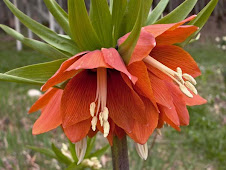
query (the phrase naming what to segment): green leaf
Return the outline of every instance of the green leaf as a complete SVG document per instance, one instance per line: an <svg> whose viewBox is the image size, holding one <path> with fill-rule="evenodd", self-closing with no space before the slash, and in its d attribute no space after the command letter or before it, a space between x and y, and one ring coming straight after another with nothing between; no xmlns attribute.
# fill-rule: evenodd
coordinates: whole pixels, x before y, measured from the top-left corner
<svg viewBox="0 0 226 170"><path fill-rule="evenodd" d="M99 48L101 48L100 40L99 40L95 31L89 19L84 0L68 0L69 19L69 23L73 39L80 48L82 51L91 50L95 50Z"/></svg>
<svg viewBox="0 0 226 170"><path fill-rule="evenodd" d="M70 28L69 26L68 15L59 5L55 0L44 0L44 2L49 10L52 14L56 20L63 29L65 32L66 33L70 36L71 36Z"/></svg>
<svg viewBox="0 0 226 170"><path fill-rule="evenodd" d="M8 0L4 0L5 3L14 15L27 27L41 38L48 43L53 46L63 51L65 51L73 55L77 54L80 51L74 42L65 38L59 36L54 32L48 28L32 19L26 15L18 9Z"/></svg>
<svg viewBox="0 0 226 170"><path fill-rule="evenodd" d="M59 160L61 162L66 164L67 165L73 164L72 163L72 161L59 150L61 149L58 149L52 142L52 149L56 156L57 160Z"/></svg>
<svg viewBox="0 0 226 170"><path fill-rule="evenodd" d="M123 17L125 13L127 5L127 0L115 0L111 3L113 7L112 12L112 20L114 28L113 35L113 43L115 47L116 44L118 39L123 35L124 35L124 32L120 32L121 27L123 19Z"/></svg>
<svg viewBox="0 0 226 170"><path fill-rule="evenodd" d="M119 52L125 63L128 64L130 60L131 56L133 52L139 37L141 29L143 22L143 9L144 3L143 5L143 0L137 0L138 3L139 1L139 14L137 18L137 20L132 31L128 37L119 47Z"/></svg>
<svg viewBox="0 0 226 170"><path fill-rule="evenodd" d="M36 152L38 152L47 156L48 157L56 159L57 158L52 150L46 148L42 148L33 146L26 146L27 148L32 150Z"/></svg>
<svg viewBox="0 0 226 170"><path fill-rule="evenodd" d="M161 19L156 22L155 24L162 24L175 23L183 20L187 17L194 7L197 2L197 0L186 0L170 13Z"/></svg>
<svg viewBox="0 0 226 170"><path fill-rule="evenodd" d="M101 42L102 46L108 48L112 46L112 29L113 31L112 18L109 9L108 3L107 0L91 0L90 11L90 19L93 26Z"/></svg>
<svg viewBox="0 0 226 170"><path fill-rule="evenodd" d="M21 34L7 26L3 25L0 24L0 28L1 28L8 34L16 39L20 41L24 44L43 54L51 58L55 59L66 58L71 56L65 54L61 52L55 48L47 44L36 40L30 39L25 37Z"/></svg>
<svg viewBox="0 0 226 170"><path fill-rule="evenodd" d="M0 74L0 80L3 81L11 82L22 83L29 84L38 85L42 85L45 83L33 80L20 77L9 75L1 73Z"/></svg>
<svg viewBox="0 0 226 170"><path fill-rule="evenodd" d="M147 18L151 8L153 1L154 0L145 0L144 3L145 1L144 6L144 12L143 16L144 14L143 19L143 26L145 26Z"/></svg>
<svg viewBox="0 0 226 170"><path fill-rule="evenodd" d="M188 23L188 25L193 25L199 27L199 29L185 40L182 44L181 42L181 46L184 46L189 43L191 39L197 35L201 30L207 21L209 17L213 11L218 2L218 0L211 0L198 14L196 18Z"/></svg>
<svg viewBox="0 0 226 170"><path fill-rule="evenodd" d="M64 170L83 170L86 168L81 164L77 165L77 162L75 162L71 164Z"/></svg>
<svg viewBox="0 0 226 170"><path fill-rule="evenodd" d="M131 0L128 2L127 9L125 15L124 21L122 26L125 28L125 34L129 32L133 29L138 17L140 9L141 0ZM143 9L144 11L144 8Z"/></svg>
<svg viewBox="0 0 226 170"><path fill-rule="evenodd" d="M41 85L45 83L59 68L63 61L65 61L65 59L59 59L61 60L57 60L49 62L38 64L31 65L19 68L14 69L9 71L4 74L0 74L0 80L17 82Z"/></svg>
<svg viewBox="0 0 226 170"><path fill-rule="evenodd" d="M108 150L110 146L108 145L105 146L99 150L93 153L89 156L90 158L93 157L97 157L100 158L103 154L104 156L104 153Z"/></svg>
<svg viewBox="0 0 226 170"><path fill-rule="evenodd" d="M74 144L69 140L68 139L69 143L69 149L71 154L74 161L75 162L76 162L77 164L78 160L75 150L75 144Z"/></svg>
<svg viewBox="0 0 226 170"><path fill-rule="evenodd" d="M146 25L150 25L157 21L158 20L165 9L169 1L170 0L161 0L151 13L148 17L147 22L146 20Z"/></svg>

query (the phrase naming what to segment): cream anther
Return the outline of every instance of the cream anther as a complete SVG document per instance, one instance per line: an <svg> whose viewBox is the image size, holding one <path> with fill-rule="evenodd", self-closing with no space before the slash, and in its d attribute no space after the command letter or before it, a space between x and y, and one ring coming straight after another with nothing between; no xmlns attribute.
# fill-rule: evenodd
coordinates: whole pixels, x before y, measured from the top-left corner
<svg viewBox="0 0 226 170"><path fill-rule="evenodd" d="M191 98L193 98L193 96L190 92L184 85L180 84L179 87L182 92L187 96Z"/></svg>
<svg viewBox="0 0 226 170"><path fill-rule="evenodd" d="M183 74L183 78L184 78L189 81L194 85L198 84L197 83L195 79L190 75L186 73Z"/></svg>
<svg viewBox="0 0 226 170"><path fill-rule="evenodd" d="M90 113L92 117L94 117L96 104L94 103L96 102L92 102L90 105Z"/></svg>
<svg viewBox="0 0 226 170"><path fill-rule="evenodd" d="M187 81L186 80L185 85L186 87L190 89L193 93L197 95L198 94L197 90L193 84L191 82Z"/></svg>
<svg viewBox="0 0 226 170"><path fill-rule="evenodd" d="M91 122L93 132L94 130L95 132L97 123L97 118L98 117L94 116Z"/></svg>
<svg viewBox="0 0 226 170"><path fill-rule="evenodd" d="M138 154L142 159L146 160L148 156L148 150L147 143L146 143L143 145L136 143L135 146L136 146L136 150Z"/></svg>
<svg viewBox="0 0 226 170"><path fill-rule="evenodd" d="M110 129L110 125L108 121L104 121L103 125L104 131L104 137L107 137L109 133Z"/></svg>
<svg viewBox="0 0 226 170"><path fill-rule="evenodd" d="M107 107L106 106L103 110L102 115L103 115L103 119L104 121L108 121L108 118L109 112Z"/></svg>

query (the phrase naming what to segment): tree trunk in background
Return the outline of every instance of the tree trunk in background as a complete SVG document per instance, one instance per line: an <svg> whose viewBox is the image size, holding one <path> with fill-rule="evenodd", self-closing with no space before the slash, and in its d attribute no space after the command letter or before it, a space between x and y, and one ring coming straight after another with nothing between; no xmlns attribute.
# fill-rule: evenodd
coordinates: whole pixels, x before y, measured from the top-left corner
<svg viewBox="0 0 226 170"><path fill-rule="evenodd" d="M30 5L28 1L26 0L25 3L27 4L26 7L26 12L29 17L32 17L31 12ZM31 30L29 28L28 30L28 38L33 39L33 34Z"/></svg>
<svg viewBox="0 0 226 170"><path fill-rule="evenodd" d="M14 16L14 21L15 19L14 23L15 21L15 27L16 31L20 33L21 32L20 25L18 18ZM22 49L22 43L21 42L17 40L16 43L18 52L19 51L23 50ZM17 0L13 0L14 5L17 7Z"/></svg>

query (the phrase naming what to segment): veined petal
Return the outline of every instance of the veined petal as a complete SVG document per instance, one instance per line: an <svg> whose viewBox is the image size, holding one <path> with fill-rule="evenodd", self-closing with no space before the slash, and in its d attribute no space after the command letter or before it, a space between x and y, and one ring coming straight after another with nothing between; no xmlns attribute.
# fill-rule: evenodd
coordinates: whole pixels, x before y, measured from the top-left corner
<svg viewBox="0 0 226 170"><path fill-rule="evenodd" d="M136 121L140 120L142 117L140 116L141 112L144 108L144 107L143 103L139 97L135 92L131 90L123 80L120 74L121 73L119 73L115 71L111 71L108 75L108 81L107 102L107 106L109 110L109 115L116 125L128 132L131 132L133 128L134 123L134 118L139 120L135 120Z"/></svg>
<svg viewBox="0 0 226 170"><path fill-rule="evenodd" d="M97 84L97 80L96 73L93 72L88 70L86 70L79 73L69 81L64 90L61 103L61 112L63 119L63 126L64 128L78 123L79 122L89 119L91 117L89 109L91 103L95 100Z"/></svg>
<svg viewBox="0 0 226 170"><path fill-rule="evenodd" d="M151 25L144 27L145 30L150 33L155 37L157 37L167 31L170 31L175 29L181 25L182 25L187 22L193 20L196 16L197 15L193 15L184 20L180 22L171 24L159 24Z"/></svg>
<svg viewBox="0 0 226 170"><path fill-rule="evenodd" d="M101 51L99 50L94 50L96 51L92 51L88 53L79 59L69 67L66 71L69 71L83 69L92 69L100 67L107 68L113 68L105 62L104 57Z"/></svg>
<svg viewBox="0 0 226 170"><path fill-rule="evenodd" d="M32 106L29 111L29 113L31 113L35 112L44 107L45 107L54 96L59 89L55 88L52 88L50 89L37 100Z"/></svg>
<svg viewBox="0 0 226 170"><path fill-rule="evenodd" d="M128 68L129 72L130 72L138 78L138 80L134 86L135 90L141 95L147 97L153 103L156 108L158 110L155 98L153 93L152 88L148 74L147 68L143 61L138 61L140 62L135 62L128 66Z"/></svg>
<svg viewBox="0 0 226 170"><path fill-rule="evenodd" d="M101 50L103 54L105 62L111 66L113 68L127 75L130 80L135 84L137 80L137 77L134 76L129 73L124 63L117 50L113 48L108 49L104 48L101 49Z"/></svg>
<svg viewBox="0 0 226 170"><path fill-rule="evenodd" d="M190 54L181 48L177 46L171 45L159 45L155 47L150 54L151 56L152 57L171 69L175 71L176 71L177 67L180 67L184 73L187 73L194 77L201 75L201 73L198 67L198 66L194 60L190 55Z"/></svg>
<svg viewBox="0 0 226 170"><path fill-rule="evenodd" d="M142 29L138 40L132 55L130 61L128 65L129 65L134 62L138 61L142 61L144 58L148 56L152 49L156 46L156 42L154 36L143 29ZM120 45L127 39L130 34L131 33L129 33L125 35L118 40L118 45Z"/></svg>
<svg viewBox="0 0 226 170"><path fill-rule="evenodd" d="M182 93L176 85L172 83L167 83L168 87L168 88L171 92L173 100L174 105L178 115L180 121L180 125L185 125L185 126L189 125L189 115L186 105L185 101L183 99L183 95Z"/></svg>
<svg viewBox="0 0 226 170"><path fill-rule="evenodd" d="M150 72L149 73L149 77L151 84L153 92L154 95L157 103L162 105L168 108L174 107L173 106L173 100L171 96L171 92L168 90L167 85L166 85L164 80L162 80Z"/></svg>
<svg viewBox="0 0 226 170"><path fill-rule="evenodd" d="M158 124L158 120L159 114L156 110L153 104L148 100L143 97L142 99L145 104L145 108L146 114L148 118L148 123L146 124L142 124L138 122L136 122L134 123L134 127L132 131L132 133L126 133L137 143L142 144L142 145L146 143L150 136L153 132L157 126Z"/></svg>
<svg viewBox="0 0 226 170"><path fill-rule="evenodd" d="M91 125L91 118L86 120L85 120L68 127L64 128L63 127L64 132L68 138L71 142L75 143L81 140L85 137L86 137L90 129Z"/></svg>
<svg viewBox="0 0 226 170"><path fill-rule="evenodd" d="M201 105L207 103L207 100L203 98L199 95L195 95L194 93L189 90L192 94L193 96L193 98L190 98L185 95L183 95L183 100L185 101L186 105L190 106Z"/></svg>
<svg viewBox="0 0 226 170"><path fill-rule="evenodd" d="M65 81L70 78L77 73L77 71L67 72L69 73L64 73L65 70L69 67L83 55L87 53L87 50L86 52L82 52L70 58L64 62L62 64L56 73L43 85L41 89L43 90L41 91L45 91L49 88L64 81Z"/></svg>
<svg viewBox="0 0 226 170"><path fill-rule="evenodd" d="M60 111L60 107L61 99L63 92L63 90L57 89L57 90L50 100L49 101L47 105L41 110L41 115L36 121L33 127L32 133L35 135L43 133L51 130L54 129L60 125L61 125L62 121L62 117Z"/></svg>
<svg viewBox="0 0 226 170"><path fill-rule="evenodd" d="M171 44L180 43L186 40L187 38L188 37L193 33L198 30L198 27L194 26L179 26L179 27L171 31L167 31L160 35L156 38L157 45L164 45Z"/></svg>

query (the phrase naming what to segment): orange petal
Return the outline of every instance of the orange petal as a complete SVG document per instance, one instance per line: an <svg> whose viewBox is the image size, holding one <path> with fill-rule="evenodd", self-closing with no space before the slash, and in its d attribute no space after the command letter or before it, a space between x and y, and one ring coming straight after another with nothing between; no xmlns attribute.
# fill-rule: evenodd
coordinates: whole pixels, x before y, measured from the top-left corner
<svg viewBox="0 0 226 170"><path fill-rule="evenodd" d="M57 90L50 100L49 101L47 105L43 108L41 112L41 116L38 118L33 127L32 133L35 135L43 133L51 130L54 129L59 126L62 122L62 117L60 111L60 107L61 99L63 91L64 90L57 89Z"/></svg>
<svg viewBox="0 0 226 170"><path fill-rule="evenodd" d="M171 96L171 94L166 85L164 80L159 79L159 78L150 72L149 71L149 76L153 92L154 95L157 103L162 105L168 108L171 108L173 106L173 102L172 102L173 100Z"/></svg>
<svg viewBox="0 0 226 170"><path fill-rule="evenodd" d="M141 113L144 108L143 102L142 101L136 93L129 87L127 85L124 81L119 73L115 71L109 71L108 82L108 89L107 94L108 92L107 99L107 106L109 109L109 115L116 125L128 132L131 132L133 127L134 121L134 117L136 121L143 121L142 113Z"/></svg>
<svg viewBox="0 0 226 170"><path fill-rule="evenodd" d="M193 33L198 30L198 27L194 26L181 26L171 31L167 31L162 34L156 38L157 45L162 45L166 44L164 45L171 44L180 43L186 40L187 38L188 37Z"/></svg>
<svg viewBox="0 0 226 170"><path fill-rule="evenodd" d="M153 93L152 88L148 74L147 68L143 61L139 61L141 62L135 62L128 66L128 68L129 72L130 72L138 78L138 80L135 85L134 87L137 92L141 95L146 97L150 99L150 100L154 105L158 110L155 98Z"/></svg>
<svg viewBox="0 0 226 170"><path fill-rule="evenodd" d="M64 81L65 81L70 78L78 72L76 71L70 72L65 74L64 71L69 67L77 60L79 60L77 59L88 52L82 52L70 58L64 62L62 64L56 73L43 85L41 89L43 90L41 91L45 91L49 88Z"/></svg>
<svg viewBox="0 0 226 170"><path fill-rule="evenodd" d="M193 98L190 98L185 95L183 95L183 100L185 101L186 105L190 106L201 105L207 103L207 100L203 98L199 95L196 95L190 91L193 95Z"/></svg>
<svg viewBox="0 0 226 170"><path fill-rule="evenodd" d="M135 84L135 83L137 80L137 78L131 75L128 71L121 57L116 49L112 48L109 49L103 48L101 50L103 54L105 62L111 66L113 68L127 75L131 81Z"/></svg>
<svg viewBox="0 0 226 170"><path fill-rule="evenodd" d="M45 106L46 106L56 93L59 89L55 88L52 88L50 89L37 100L32 106L29 111L29 113L32 113L37 111Z"/></svg>
<svg viewBox="0 0 226 170"><path fill-rule="evenodd" d="M144 103L145 103L146 115L148 115L148 124L142 124L138 122L136 122L134 123L134 127L132 131L132 133L127 133L135 142L141 144L145 144L157 126L158 124L158 120L159 114L156 110L153 104L148 100L144 98L142 98Z"/></svg>
<svg viewBox="0 0 226 170"><path fill-rule="evenodd" d="M174 105L178 115L180 121L180 125L185 125L185 126L189 125L189 115L188 111L186 107L185 101L183 99L183 95L182 93L176 85L172 83L167 83L168 87L168 88L171 92L173 100Z"/></svg>
<svg viewBox="0 0 226 170"><path fill-rule="evenodd" d="M151 56L163 64L175 71L176 71L176 68L179 67L182 69L183 73L187 73L194 77L201 75L201 73L196 63L189 53L177 46L171 45L159 45L155 47L150 54Z"/></svg>
<svg viewBox="0 0 226 170"><path fill-rule="evenodd" d="M197 15L193 15L188 18L182 21L177 23L167 24L159 24L151 25L144 27L145 30L150 33L155 37L157 37L167 31L173 30L175 29L181 25L189 21L193 20L196 16Z"/></svg>
<svg viewBox="0 0 226 170"><path fill-rule="evenodd" d="M155 39L152 34L151 34L144 30L146 29L142 29L138 40L132 55L130 60L129 65L134 62L138 61L142 61L145 57L147 57L153 48L155 47L156 43ZM118 40L118 45L120 45L127 39L130 34L131 33L129 33L125 35Z"/></svg>
<svg viewBox="0 0 226 170"><path fill-rule="evenodd" d="M95 136L97 134L98 130L94 131L93 131L91 127L87 135L90 137L88 138L91 138Z"/></svg>
<svg viewBox="0 0 226 170"><path fill-rule="evenodd" d="M71 79L66 86L63 93L61 105L61 110L63 118L63 127L67 127L78 123L91 117L89 109L90 105L95 99L96 94L97 82L96 73L88 70L81 72Z"/></svg>
<svg viewBox="0 0 226 170"><path fill-rule="evenodd" d="M83 56L79 59L66 70L67 71L77 70L82 69L92 69L100 67L107 68L111 68L111 66L110 66L105 62L104 57L101 51L99 50L94 50L96 51L92 51Z"/></svg>
<svg viewBox="0 0 226 170"><path fill-rule="evenodd" d="M64 128L63 127L64 132L68 138L71 142L75 143L81 140L85 137L86 137L90 129L91 125L91 118L86 120L85 120L71 126Z"/></svg>

